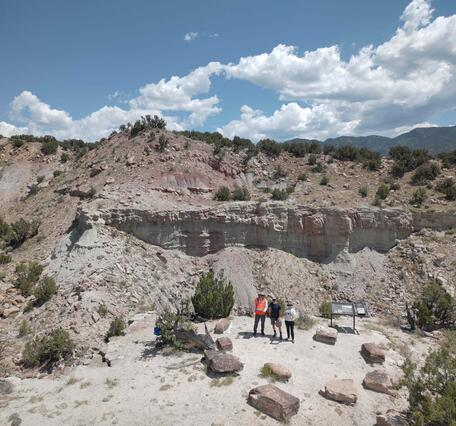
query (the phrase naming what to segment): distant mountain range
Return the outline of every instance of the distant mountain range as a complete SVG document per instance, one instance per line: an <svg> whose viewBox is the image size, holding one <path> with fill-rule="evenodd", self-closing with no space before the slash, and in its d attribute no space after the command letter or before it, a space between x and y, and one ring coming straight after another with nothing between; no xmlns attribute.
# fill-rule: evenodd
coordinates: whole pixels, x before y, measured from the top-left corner
<svg viewBox="0 0 456 426"><path fill-rule="evenodd" d="M437 127L417 128L393 138L375 135L365 136L343 136L335 138L330 138L321 143L324 147L324 144L331 144L335 146L345 145L349 144L359 148L364 147L382 154L387 154L391 147L400 145L409 147L413 149L426 149L432 154L436 154L456 149L456 126L451 127ZM316 140L311 140L296 138L285 142L313 142Z"/></svg>

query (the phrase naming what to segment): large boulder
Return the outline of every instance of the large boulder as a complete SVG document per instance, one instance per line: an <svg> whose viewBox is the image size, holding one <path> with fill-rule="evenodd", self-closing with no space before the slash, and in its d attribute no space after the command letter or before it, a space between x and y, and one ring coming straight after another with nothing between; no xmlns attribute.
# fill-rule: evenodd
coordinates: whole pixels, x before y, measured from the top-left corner
<svg viewBox="0 0 456 426"><path fill-rule="evenodd" d="M286 367L281 364L268 362L264 364L263 368L269 370L270 373L276 378L280 380L286 381L290 379L292 375L291 371Z"/></svg>
<svg viewBox="0 0 456 426"><path fill-rule="evenodd" d="M384 363L385 359L385 352L383 348L379 345L375 343L363 343L361 347L361 353L367 362L372 363Z"/></svg>
<svg viewBox="0 0 456 426"><path fill-rule="evenodd" d="M334 379L329 381L321 391L320 389L320 394L329 399L339 402L347 404L355 404L357 400L357 390L353 380L351 379Z"/></svg>
<svg viewBox="0 0 456 426"><path fill-rule="evenodd" d="M221 352L207 351L205 352L208 367L212 372L225 374L230 373L234 373L242 370L243 366L242 362L235 356L225 352ZM206 352L210 352L209 357Z"/></svg>
<svg viewBox="0 0 456 426"><path fill-rule="evenodd" d="M217 322L214 328L214 333L217 334L223 334L230 326L231 322L229 318L223 318L218 321Z"/></svg>
<svg viewBox="0 0 456 426"><path fill-rule="evenodd" d="M389 394L391 395L392 393L390 389L391 383L390 379L386 373L382 371L378 370L373 370L375 371L368 372L365 377L363 381L363 386L367 389L382 393Z"/></svg>
<svg viewBox="0 0 456 426"><path fill-rule="evenodd" d="M318 327L313 337L314 340L320 342L334 345L336 342L338 333L336 329L331 328L322 326L321 326L319 327Z"/></svg>
<svg viewBox="0 0 456 426"><path fill-rule="evenodd" d="M247 401L249 405L269 416L279 421L287 421L292 416L298 413L300 402L298 398L290 394L271 384L263 385L250 390Z"/></svg>
<svg viewBox="0 0 456 426"><path fill-rule="evenodd" d="M217 339L216 342L217 349L221 351L231 351L233 348L233 344L230 338L225 336Z"/></svg>
<svg viewBox="0 0 456 426"><path fill-rule="evenodd" d="M408 426L409 424L406 419L404 415L400 413L393 410L391 410L384 414L380 414L376 416L376 426Z"/></svg>

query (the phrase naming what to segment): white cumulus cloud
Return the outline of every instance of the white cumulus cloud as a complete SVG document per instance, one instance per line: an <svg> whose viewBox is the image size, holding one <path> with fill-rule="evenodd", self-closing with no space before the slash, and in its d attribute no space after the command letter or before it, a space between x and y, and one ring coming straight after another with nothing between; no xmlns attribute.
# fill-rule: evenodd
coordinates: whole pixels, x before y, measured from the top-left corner
<svg viewBox="0 0 456 426"><path fill-rule="evenodd" d="M175 76L145 85L139 89L139 95L123 102L126 107L106 106L78 120L73 119L69 113L53 108L28 91L22 92L12 101L10 115L12 123L0 122L0 133L7 135L16 132L42 134L49 133L61 138L76 137L92 140L100 138L127 121L133 121L145 114L157 114L165 117L171 129L200 127L212 116L221 112L220 98L215 94L211 94L212 78L217 75L230 80L243 80L276 93L281 105L269 115L261 111L262 105L255 105L254 99L240 109L240 117L221 126L218 130L228 136L239 135L257 140L266 137L281 139L292 137L322 138L344 134L394 134L401 129L408 129L421 123L431 125L434 115L456 109L456 15L434 18L430 0L412 0L401 15L401 24L388 40L377 46L369 45L360 48L357 53L346 59L342 57L339 46L327 46L301 53L297 47L280 43L269 52L239 58L237 62L226 64L211 62L183 76ZM190 41L199 35L195 32L187 34ZM115 92L111 100L118 100Z"/></svg>
<svg viewBox="0 0 456 426"><path fill-rule="evenodd" d="M184 37L184 41L189 42L190 42L196 39L198 35L198 32L187 32Z"/></svg>

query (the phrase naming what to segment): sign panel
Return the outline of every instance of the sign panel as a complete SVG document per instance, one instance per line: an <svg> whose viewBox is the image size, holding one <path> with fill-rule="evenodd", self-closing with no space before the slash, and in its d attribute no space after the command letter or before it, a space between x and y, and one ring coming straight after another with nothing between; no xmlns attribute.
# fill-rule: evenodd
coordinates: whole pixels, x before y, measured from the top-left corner
<svg viewBox="0 0 456 426"><path fill-rule="evenodd" d="M353 306L352 304L338 303L331 303L331 308L333 316L334 315L347 315L352 316L355 314L354 311Z"/></svg>

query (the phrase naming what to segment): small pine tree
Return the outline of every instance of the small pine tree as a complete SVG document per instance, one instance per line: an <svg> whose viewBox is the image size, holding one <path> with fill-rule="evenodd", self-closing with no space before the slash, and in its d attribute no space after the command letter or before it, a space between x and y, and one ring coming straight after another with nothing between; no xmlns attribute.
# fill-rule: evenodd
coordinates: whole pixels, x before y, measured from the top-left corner
<svg viewBox="0 0 456 426"><path fill-rule="evenodd" d="M216 278L212 271L202 275L197 285L194 295L191 300L194 307L195 312L199 315L207 319L222 318L229 316L234 304L234 290L232 284L228 282L227 283L223 277Z"/></svg>

